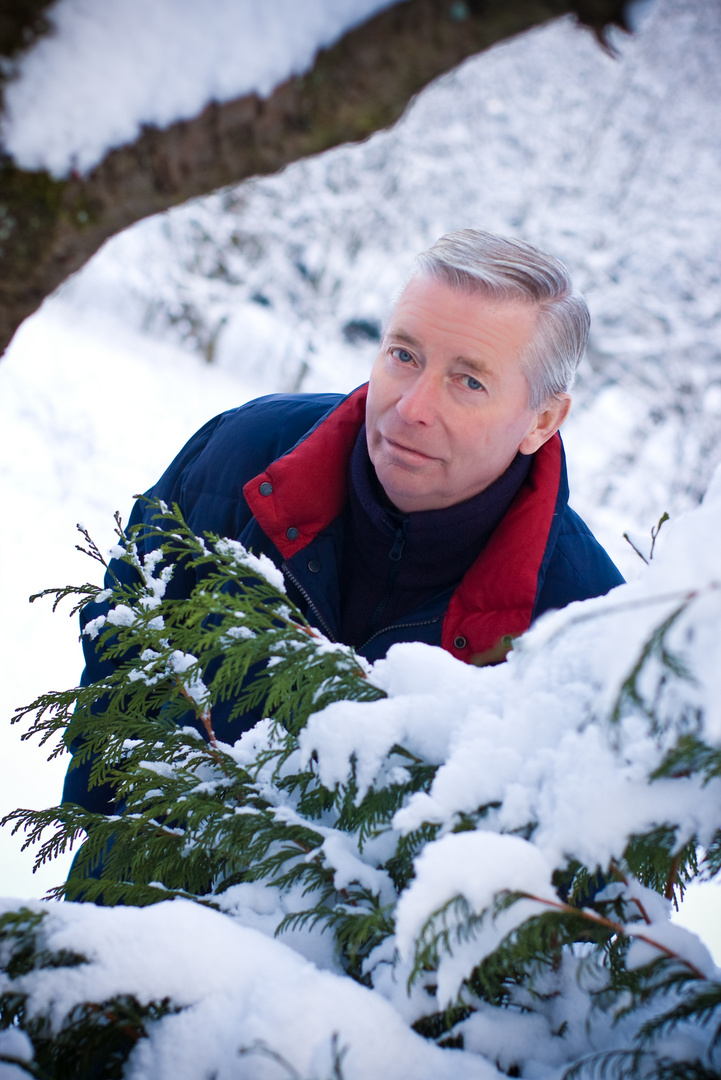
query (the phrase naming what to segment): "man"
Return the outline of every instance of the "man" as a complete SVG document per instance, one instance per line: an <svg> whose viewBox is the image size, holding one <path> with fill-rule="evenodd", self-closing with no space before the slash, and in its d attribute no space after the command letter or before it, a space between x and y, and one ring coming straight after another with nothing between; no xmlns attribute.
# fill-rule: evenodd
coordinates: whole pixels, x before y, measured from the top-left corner
<svg viewBox="0 0 721 1080"><path fill-rule="evenodd" d="M466 662L487 663L503 659L509 638L524 632L542 612L606 592L623 581L617 569L567 501L568 489L559 429L570 409L569 389L588 337L589 315L561 263L522 242L472 230L448 234L417 259L416 268L390 315L369 383L348 395L272 395L220 415L195 434L149 494L179 505L191 530L235 537L256 554L265 553L283 570L289 594L312 624L373 660L383 656L394 642L419 640L439 645ZM101 809L82 767L69 771L64 799ZM250 714L230 725L220 711L212 717L217 736L231 742L259 718ZM86 682L100 678L103 663L86 637ZM193 587L185 572L172 578L176 595ZM146 509L139 502L129 523L142 522ZM94 604L83 615L84 623L99 613Z"/></svg>

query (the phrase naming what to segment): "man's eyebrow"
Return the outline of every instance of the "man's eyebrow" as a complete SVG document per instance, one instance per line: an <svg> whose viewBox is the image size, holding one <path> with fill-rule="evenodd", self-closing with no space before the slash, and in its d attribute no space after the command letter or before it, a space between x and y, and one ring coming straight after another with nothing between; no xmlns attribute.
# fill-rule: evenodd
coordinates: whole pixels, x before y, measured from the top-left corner
<svg viewBox="0 0 721 1080"><path fill-rule="evenodd" d="M421 345L420 341L408 332L401 328L389 327L385 335L386 338L392 338L415 348L420 348Z"/></svg>
<svg viewBox="0 0 721 1080"><path fill-rule="evenodd" d="M476 358L459 355L456 359L468 368L485 377L491 377L495 374L493 370L485 361Z"/></svg>
<svg viewBox="0 0 721 1080"><path fill-rule="evenodd" d="M468 357L460 354L456 357L456 361L478 374L486 378L492 378L494 374L493 368L480 358ZM389 327L385 335L386 340L391 339L410 346L417 349L422 349L422 343L410 333L401 327Z"/></svg>

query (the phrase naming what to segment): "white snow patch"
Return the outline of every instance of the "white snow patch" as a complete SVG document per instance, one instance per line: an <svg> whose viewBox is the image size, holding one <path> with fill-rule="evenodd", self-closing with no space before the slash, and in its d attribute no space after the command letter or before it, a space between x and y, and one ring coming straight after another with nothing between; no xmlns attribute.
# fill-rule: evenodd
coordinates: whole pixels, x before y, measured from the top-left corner
<svg viewBox="0 0 721 1080"><path fill-rule="evenodd" d="M265 98L282 81L311 67L318 50L330 46L349 30L397 0L265 0L206 0L202 5L193 0L118 0L102 5L93 0L59 0L49 14L55 32L39 40L19 62L17 76L6 89L6 116L1 131L6 150L23 169L47 169L60 178L73 168L85 173L100 161L108 150L134 140L143 125L165 126L197 115L209 101L223 102L254 92Z"/></svg>

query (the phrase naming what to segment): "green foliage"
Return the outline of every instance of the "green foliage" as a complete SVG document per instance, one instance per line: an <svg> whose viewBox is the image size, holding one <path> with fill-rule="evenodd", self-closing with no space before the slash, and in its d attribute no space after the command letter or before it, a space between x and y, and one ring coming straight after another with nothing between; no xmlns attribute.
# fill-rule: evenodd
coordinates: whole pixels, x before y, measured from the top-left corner
<svg viewBox="0 0 721 1080"><path fill-rule="evenodd" d="M373 988L378 964L390 965L412 993L425 995L413 1027L442 1046L462 1046L464 1024L478 1011L497 1010L545 1018L550 1036L571 1055L573 1016L562 1008L570 983L578 987L594 1017L607 1017L605 1031L629 1030L629 1045L577 1058L567 1076L683 1078L718 1075L721 1034L721 985L652 936L660 896L677 901L690 880L721 867L721 826L699 864L697 837L682 836L671 820L630 838L621 859L606 866L585 866L572 859L554 871L555 901L503 890L480 912L462 895L452 896L425 921L409 959L402 961L394 945L396 904L414 880L414 859L442 830L436 821L404 833L394 829L394 815L416 794L430 790L439 765L394 744L372 785L361 789L354 758L344 783L326 786L316 754L303 749L302 735L311 715L338 701L374 702L383 697L352 649L327 642L265 575L266 568L232 540L193 536L177 511L155 503L156 524L118 532L125 553L108 568L105 591L91 585L52 590L53 599L96 604L88 631L113 665L111 673L93 686L42 695L15 718L35 717L29 732L61 754L72 744L77 762L90 762L91 785L111 784L122 813L105 817L68 804L43 811L17 810L6 819L38 847L37 864L49 861L84 838L71 878L54 896L143 906L179 896L232 913L234 887L256 882L275 888L287 904L276 930L324 930L333 936L338 964L354 979ZM698 777L706 785L721 776L721 753L700 738L698 717L684 712L674 739L658 702L672 680L693 686L693 675L672 637L695 598L690 593L655 627L629 671L609 720L612 739L628 714L645 717L650 737L664 741L663 759L648 783ZM128 1054L150 1025L175 1008L167 999L144 1006L123 996L77 1008L54 1034L44 1018L27 1018L22 992L5 990L0 1023L26 1029L37 1051L30 1075L64 1078L59 1061L71 1039L85 1056L77 1068L92 1071L103 1052L103 1076L120 1076ZM48 953L40 944L42 916L18 911L1 920L2 971L11 983L31 969L85 963L82 956ZM255 708L268 718L234 748L217 741L212 718L220 706L233 718ZM452 1001L438 1001L437 981L445 957L475 948L476 956ZM500 802L458 813L445 831L493 830ZM705 1054L684 1062L667 1050L668 1038L691 1027L705 1032ZM629 963L634 940L651 950L644 962ZM196 583L187 592L171 587L178 573ZM538 823L532 819L515 835L531 841ZM105 563L86 533L84 551ZM333 1076L341 1075L341 1052L335 1053ZM244 1053L275 1053L257 1045ZM340 874L333 852L344 852Z"/></svg>
<svg viewBox="0 0 721 1080"><path fill-rule="evenodd" d="M57 828L40 846L36 862L43 864L87 834L74 875L55 895L142 905L177 896L207 898L239 880L281 879L287 865L320 846L322 836L303 822L278 821L273 803L261 794L260 771L272 769L278 795L300 789L300 812L313 819L336 805L353 826L354 815L346 792L327 793L319 785L312 768L283 778L284 765L297 750L297 735L311 713L336 700L374 700L384 695L370 684L351 650L322 643L297 609L257 571L239 544L216 537L197 539L177 516L159 506L156 513L163 527L140 528L127 538L123 562L135 572L133 579L115 584L112 607L97 629L100 647L117 665L110 677L88 687L44 695L17 715L36 714L30 733L46 741L59 736L53 754L76 742L76 762L91 761L90 786L111 783L124 810L122 817L99 817L74 806L56 807L44 812L17 811L7 819L28 832L28 843L40 842L47 829ZM251 773L215 740L210 722L214 705L232 700L231 718L257 705L274 717L274 737ZM187 598L160 600L177 564L196 572L198 583ZM98 596L101 590L85 587L84 595ZM102 868L99 879L86 876Z"/></svg>

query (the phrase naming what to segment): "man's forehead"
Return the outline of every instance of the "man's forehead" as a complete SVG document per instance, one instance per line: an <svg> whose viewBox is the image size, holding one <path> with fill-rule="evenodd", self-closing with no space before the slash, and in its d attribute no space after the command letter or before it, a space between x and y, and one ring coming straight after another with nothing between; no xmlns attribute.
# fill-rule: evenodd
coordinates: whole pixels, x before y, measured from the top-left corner
<svg viewBox="0 0 721 1080"><path fill-rule="evenodd" d="M400 295L386 323L383 339L385 346L392 337L394 342L419 350L440 345L481 371L500 353L514 352L525 347L534 335L539 308L518 298L498 298L483 290L467 289L423 276L413 276Z"/></svg>
<svg viewBox="0 0 721 1080"><path fill-rule="evenodd" d="M435 293L437 302L443 303L440 298L444 293L451 302L455 299L468 302L470 308L477 308L480 316L489 311L499 312L504 311L538 315L540 309L538 305L528 298L521 295L496 295L480 282L476 285L454 283L417 272L412 276L395 296L388 310L384 325L387 329L394 325L399 312L402 313L418 303L419 295Z"/></svg>

